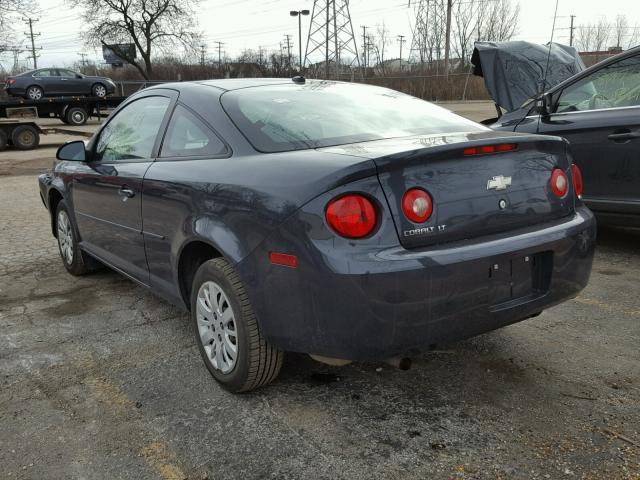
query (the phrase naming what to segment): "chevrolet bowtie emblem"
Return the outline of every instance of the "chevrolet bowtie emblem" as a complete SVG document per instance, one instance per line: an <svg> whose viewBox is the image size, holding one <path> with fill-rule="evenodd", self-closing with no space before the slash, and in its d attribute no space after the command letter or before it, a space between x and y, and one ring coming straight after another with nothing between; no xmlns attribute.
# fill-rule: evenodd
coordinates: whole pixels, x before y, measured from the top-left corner
<svg viewBox="0 0 640 480"><path fill-rule="evenodd" d="M487 182L487 190L491 190L491 189L499 191L502 190L506 190L507 187L511 185L512 181L512 177L506 177L499 175L500 176L495 176Z"/></svg>

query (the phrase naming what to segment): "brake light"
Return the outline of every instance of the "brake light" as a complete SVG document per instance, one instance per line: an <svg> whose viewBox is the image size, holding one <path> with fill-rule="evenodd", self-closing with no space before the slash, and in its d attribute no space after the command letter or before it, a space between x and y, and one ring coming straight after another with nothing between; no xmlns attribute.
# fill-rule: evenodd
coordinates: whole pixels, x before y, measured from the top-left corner
<svg viewBox="0 0 640 480"><path fill-rule="evenodd" d="M574 189L575 193L578 198L581 198L583 191L583 181L581 172L578 166L574 164L571 165L572 174Z"/></svg>
<svg viewBox="0 0 640 480"><path fill-rule="evenodd" d="M15 79L9 78L11 79L7 79L6 82L7 85L14 85L16 83L16 79Z"/></svg>
<svg viewBox="0 0 640 480"><path fill-rule="evenodd" d="M425 190L414 188L405 192L402 201L402 208L405 215L408 219L415 223L423 223L429 219L433 211L433 203L429 194Z"/></svg>
<svg viewBox="0 0 640 480"><path fill-rule="evenodd" d="M468 147L463 150L463 154L466 156L480 155L512 151L517 149L517 144L509 143L503 143L505 144L487 145L475 147Z"/></svg>
<svg viewBox="0 0 640 480"><path fill-rule="evenodd" d="M551 175L550 186L553 193L558 197L563 197L566 195L568 188L568 179L566 174L559 168L554 168Z"/></svg>
<svg viewBox="0 0 640 480"><path fill-rule="evenodd" d="M377 220L376 210L372 202L365 196L358 194L349 194L334 199L329 202L327 206L325 216L327 222L332 229L341 236L348 238L362 238L370 234L376 226Z"/></svg>

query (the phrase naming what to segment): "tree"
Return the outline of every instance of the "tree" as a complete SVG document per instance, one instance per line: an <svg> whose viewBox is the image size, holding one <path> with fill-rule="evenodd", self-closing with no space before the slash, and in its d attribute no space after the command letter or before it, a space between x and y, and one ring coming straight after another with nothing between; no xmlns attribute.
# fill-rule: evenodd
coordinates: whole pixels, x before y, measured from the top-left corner
<svg viewBox="0 0 640 480"><path fill-rule="evenodd" d="M92 46L133 43L142 61L137 60L131 53L117 47L113 48L114 53L135 67L145 79L151 79L153 72L152 60L156 50L167 52L174 50L178 45L190 50L197 48L199 36L194 29L195 21L194 8L201 0L66 0L71 6L82 8L86 28L85 41Z"/></svg>

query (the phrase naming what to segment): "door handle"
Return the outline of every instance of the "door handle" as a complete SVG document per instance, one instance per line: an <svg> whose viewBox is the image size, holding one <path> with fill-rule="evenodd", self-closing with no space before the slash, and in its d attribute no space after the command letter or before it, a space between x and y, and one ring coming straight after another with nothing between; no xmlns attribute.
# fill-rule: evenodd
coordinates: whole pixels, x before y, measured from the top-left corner
<svg viewBox="0 0 640 480"><path fill-rule="evenodd" d="M608 137L609 140L616 142L626 142L635 139L640 138L640 130L633 131L627 130L617 131L617 133L610 134Z"/></svg>
<svg viewBox="0 0 640 480"><path fill-rule="evenodd" d="M125 186L121 187L118 192L120 196L127 197L125 198L130 198L135 196L135 192L131 189Z"/></svg>

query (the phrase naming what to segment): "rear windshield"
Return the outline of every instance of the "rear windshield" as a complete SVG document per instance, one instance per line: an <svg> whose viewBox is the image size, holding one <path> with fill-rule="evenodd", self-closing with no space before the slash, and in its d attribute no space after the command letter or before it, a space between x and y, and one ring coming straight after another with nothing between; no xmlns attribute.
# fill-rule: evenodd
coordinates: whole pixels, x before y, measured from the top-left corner
<svg viewBox="0 0 640 480"><path fill-rule="evenodd" d="M302 85L291 84L255 87L236 90L225 93L222 97L222 105L232 120L257 150L263 152L276 152L298 150L412 135L483 131L487 128L430 103L402 93L384 88L356 84L315 81Z"/></svg>

